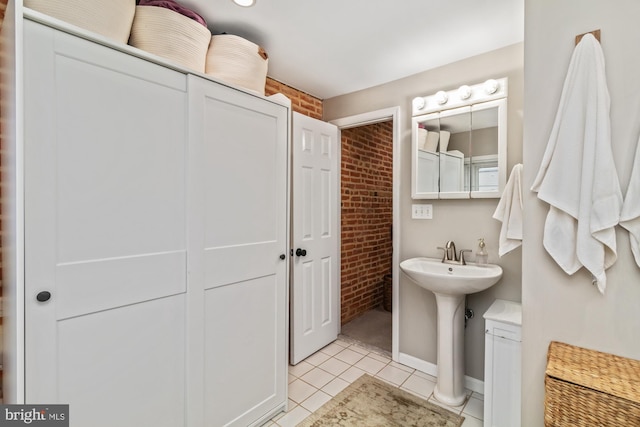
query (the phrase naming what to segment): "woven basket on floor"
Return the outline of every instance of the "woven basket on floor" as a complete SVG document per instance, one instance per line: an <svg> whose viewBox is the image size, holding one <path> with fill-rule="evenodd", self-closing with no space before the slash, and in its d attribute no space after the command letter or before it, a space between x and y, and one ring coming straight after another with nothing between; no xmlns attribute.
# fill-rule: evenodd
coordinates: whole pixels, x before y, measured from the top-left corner
<svg viewBox="0 0 640 427"><path fill-rule="evenodd" d="M206 54L211 38L211 33L205 26L177 12L162 7L152 6L137 6L129 40L130 45L170 60L185 67L203 73L205 69L205 62Z"/></svg>
<svg viewBox="0 0 640 427"><path fill-rule="evenodd" d="M260 94L264 95L268 65L268 56L261 47L239 36L223 34L213 36L206 57L206 68L205 73L223 81L245 88Z"/></svg>
<svg viewBox="0 0 640 427"><path fill-rule="evenodd" d="M599 426L603 427L640 426L640 361L630 359L573 346L553 341L549 347L545 383L545 414L544 418L546 427L582 427Z"/></svg>
<svg viewBox="0 0 640 427"><path fill-rule="evenodd" d="M30 8L79 27L99 34L116 41L127 44L135 12L135 0L24 0L24 6Z"/></svg>

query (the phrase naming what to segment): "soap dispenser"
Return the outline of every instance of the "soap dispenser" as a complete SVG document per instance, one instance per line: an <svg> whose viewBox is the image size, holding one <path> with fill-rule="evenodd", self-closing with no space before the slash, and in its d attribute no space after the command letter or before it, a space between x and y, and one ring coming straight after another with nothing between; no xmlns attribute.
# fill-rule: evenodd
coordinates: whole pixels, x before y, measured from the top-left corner
<svg viewBox="0 0 640 427"><path fill-rule="evenodd" d="M486 245L484 241L484 238L480 238L479 241L478 245L478 249L476 253L476 264L481 265L486 265L488 262L488 254L485 248Z"/></svg>

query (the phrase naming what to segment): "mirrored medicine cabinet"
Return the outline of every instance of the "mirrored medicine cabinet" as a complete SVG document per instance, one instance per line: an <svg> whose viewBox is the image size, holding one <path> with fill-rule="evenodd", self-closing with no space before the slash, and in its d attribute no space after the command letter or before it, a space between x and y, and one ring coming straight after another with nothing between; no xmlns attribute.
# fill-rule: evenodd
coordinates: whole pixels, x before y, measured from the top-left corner
<svg viewBox="0 0 640 427"><path fill-rule="evenodd" d="M506 182L507 120L507 78L501 78L470 86L465 85L456 90L446 92L442 91L430 96L414 98L412 120L412 199L444 199L499 198Z"/></svg>

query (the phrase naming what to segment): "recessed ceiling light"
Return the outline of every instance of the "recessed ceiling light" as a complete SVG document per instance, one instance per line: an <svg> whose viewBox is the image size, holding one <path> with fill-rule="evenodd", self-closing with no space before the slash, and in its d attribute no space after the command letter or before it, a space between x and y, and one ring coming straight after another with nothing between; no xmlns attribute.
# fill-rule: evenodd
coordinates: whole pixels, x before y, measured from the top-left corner
<svg viewBox="0 0 640 427"><path fill-rule="evenodd" d="M255 0L233 0L234 3L240 6L245 7L249 7L254 5L255 4Z"/></svg>

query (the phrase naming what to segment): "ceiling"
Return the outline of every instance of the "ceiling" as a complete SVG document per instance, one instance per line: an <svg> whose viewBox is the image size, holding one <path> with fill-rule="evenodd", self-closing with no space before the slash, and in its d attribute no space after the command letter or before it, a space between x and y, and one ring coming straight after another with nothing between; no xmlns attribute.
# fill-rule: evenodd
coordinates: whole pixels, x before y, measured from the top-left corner
<svg viewBox="0 0 640 427"><path fill-rule="evenodd" d="M385 83L462 59L520 42L524 39L524 0L258 0L252 8L239 7L230 0L178 0L182 4L191 8L204 17L213 34L225 33L239 35L263 47L269 55L269 76L288 85L322 99L329 98Z"/></svg>

